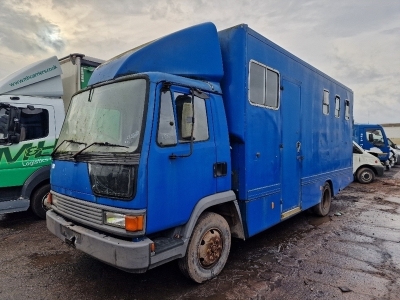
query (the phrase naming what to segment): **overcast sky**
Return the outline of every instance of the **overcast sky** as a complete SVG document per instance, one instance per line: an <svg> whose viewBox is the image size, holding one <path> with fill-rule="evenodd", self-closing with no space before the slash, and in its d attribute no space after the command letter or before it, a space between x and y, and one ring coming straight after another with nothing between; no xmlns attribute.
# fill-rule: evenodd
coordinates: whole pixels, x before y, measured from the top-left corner
<svg viewBox="0 0 400 300"><path fill-rule="evenodd" d="M149 41L189 26L208 21L213 21L219 30L244 23L297 56L351 88L354 92L354 114L356 122L383 123L400 123L400 0L246 0L240 1L176 0L0 0L0 79L33 62L55 55L59 57L78 52L90 56L107 60L127 50Z"/></svg>

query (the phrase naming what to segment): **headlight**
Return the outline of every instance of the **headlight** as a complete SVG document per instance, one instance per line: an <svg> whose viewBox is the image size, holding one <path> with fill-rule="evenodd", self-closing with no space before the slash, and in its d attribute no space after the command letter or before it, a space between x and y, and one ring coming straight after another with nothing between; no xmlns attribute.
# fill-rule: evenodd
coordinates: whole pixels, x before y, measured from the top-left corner
<svg viewBox="0 0 400 300"><path fill-rule="evenodd" d="M111 212L105 212L105 222L106 224L118 227L125 228L125 216L126 215L117 213Z"/></svg>
<svg viewBox="0 0 400 300"><path fill-rule="evenodd" d="M105 215L104 220L105 224L117 227L123 228L128 231L142 231L144 227L144 216L142 215L135 215L137 216L128 215L112 212L105 212L104 215Z"/></svg>
<svg viewBox="0 0 400 300"><path fill-rule="evenodd" d="M103 196L107 196L115 198L129 198L133 196L134 184L134 170L133 166L119 165L93 164L89 164L89 171L91 184L94 194Z"/></svg>

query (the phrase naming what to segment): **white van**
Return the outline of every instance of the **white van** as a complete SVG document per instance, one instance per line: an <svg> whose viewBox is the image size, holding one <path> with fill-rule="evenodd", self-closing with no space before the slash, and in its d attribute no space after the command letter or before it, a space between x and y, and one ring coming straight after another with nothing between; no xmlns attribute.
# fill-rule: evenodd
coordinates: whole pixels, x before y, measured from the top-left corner
<svg viewBox="0 0 400 300"><path fill-rule="evenodd" d="M353 172L354 176L359 182L364 184L371 183L375 178L375 176L382 176L384 172L384 167L378 158L362 149L357 143L353 141Z"/></svg>

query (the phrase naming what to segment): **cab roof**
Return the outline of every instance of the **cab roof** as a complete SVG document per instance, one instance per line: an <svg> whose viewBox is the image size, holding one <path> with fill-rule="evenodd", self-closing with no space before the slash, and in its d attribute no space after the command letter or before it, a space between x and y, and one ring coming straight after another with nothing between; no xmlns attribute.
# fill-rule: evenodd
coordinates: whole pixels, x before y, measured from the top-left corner
<svg viewBox="0 0 400 300"><path fill-rule="evenodd" d="M113 58L97 67L93 73L88 84L91 85L110 80L123 76L133 74L149 72L160 72L217 83L221 80L224 74L223 71L222 56L216 26L212 23L208 22L190 27L176 32L133 49Z"/></svg>

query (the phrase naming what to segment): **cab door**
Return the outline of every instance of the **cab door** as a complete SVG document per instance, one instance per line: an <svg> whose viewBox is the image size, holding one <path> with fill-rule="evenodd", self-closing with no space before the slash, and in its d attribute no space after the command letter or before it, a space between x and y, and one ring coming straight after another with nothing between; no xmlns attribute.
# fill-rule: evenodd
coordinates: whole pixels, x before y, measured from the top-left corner
<svg viewBox="0 0 400 300"><path fill-rule="evenodd" d="M198 201L203 198L216 192L216 179L213 172L216 159L216 153L210 100L197 97L192 98L190 89L178 86L171 86L164 90L160 84L156 93L156 101L152 134L148 163L148 200L147 223L147 234L186 223ZM193 142L189 141L193 130ZM194 119L193 129L191 124Z"/></svg>

